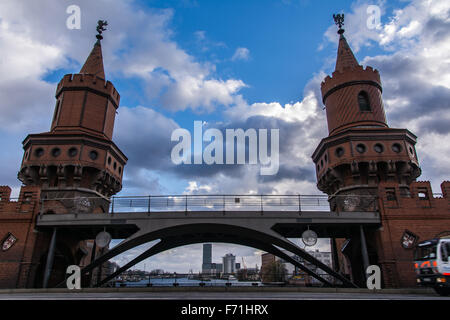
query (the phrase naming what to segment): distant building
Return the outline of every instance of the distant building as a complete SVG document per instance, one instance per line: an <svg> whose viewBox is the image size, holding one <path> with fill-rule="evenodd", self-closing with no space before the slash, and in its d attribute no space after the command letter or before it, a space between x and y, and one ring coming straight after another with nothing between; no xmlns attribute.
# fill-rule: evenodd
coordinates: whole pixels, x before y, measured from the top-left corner
<svg viewBox="0 0 450 320"><path fill-rule="evenodd" d="M276 261L281 261L284 265L286 269L287 273L288 279L294 277L301 275L303 279L307 279L303 283L315 284L319 284L320 282L314 278L307 275L301 270L292 264L270 253L266 253L261 256L262 260L262 264L261 269L267 266ZM291 255L286 249L281 251L292 256L292 258L298 261L306 267L316 273L320 275L329 281L333 281L333 278L317 267L301 258L296 255ZM315 251L306 251L311 255L332 269L332 256L331 252L321 252L317 250Z"/></svg>
<svg viewBox="0 0 450 320"><path fill-rule="evenodd" d="M266 266L271 264L272 263L276 261L276 256L272 254L268 253L265 253L261 255L261 258L262 262L261 269L262 269Z"/></svg>
<svg viewBox="0 0 450 320"><path fill-rule="evenodd" d="M212 270L213 269L212 262L212 244L208 243L210 244L203 244L203 254L202 269L202 273L205 274L209 274L213 273Z"/></svg>
<svg viewBox="0 0 450 320"><path fill-rule="evenodd" d="M150 270L150 275L162 275L164 274L164 270L162 269L155 269L151 271Z"/></svg>
<svg viewBox="0 0 450 320"><path fill-rule="evenodd" d="M230 253L228 254L226 254L223 258L223 272L226 274L231 274L236 272L236 264L235 259L236 261L236 256Z"/></svg>
<svg viewBox="0 0 450 320"><path fill-rule="evenodd" d="M235 262L236 258L234 255L230 254L225 255L222 259L223 259L223 263L216 263L212 262L212 244L203 244L203 251L202 270L202 274L210 275L215 276L219 276L223 273L228 274L234 273L241 268L240 263Z"/></svg>
<svg viewBox="0 0 450 320"><path fill-rule="evenodd" d="M314 251L307 251L308 253L324 264L331 268L333 268L332 254L331 252L321 252L318 250ZM312 270L317 274L318 274L327 280L331 282L334 281L334 278L321 269L316 267L308 262L304 262L305 266ZM321 282L315 278L311 278L311 283L316 284L320 284Z"/></svg>
<svg viewBox="0 0 450 320"><path fill-rule="evenodd" d="M210 274L216 275L220 275L223 271L223 264L221 263L212 263L211 265Z"/></svg>

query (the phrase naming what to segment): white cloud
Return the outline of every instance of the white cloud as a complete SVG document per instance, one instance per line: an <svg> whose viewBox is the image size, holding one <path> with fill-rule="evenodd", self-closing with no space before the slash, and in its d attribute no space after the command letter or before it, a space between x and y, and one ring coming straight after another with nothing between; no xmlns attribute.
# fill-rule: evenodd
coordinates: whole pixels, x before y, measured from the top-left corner
<svg viewBox="0 0 450 320"><path fill-rule="evenodd" d="M246 85L240 80L236 80L230 79L225 81L214 79L207 79L200 75L196 77L191 75L185 75L168 87L162 98L163 105L168 109L175 111L186 110L184 109L190 108L194 110L211 112L215 109L217 105L222 105L226 106L234 104L235 98L235 94Z"/></svg>
<svg viewBox="0 0 450 320"><path fill-rule="evenodd" d="M197 182L195 181L189 181L188 184L190 184L186 187L186 191L182 194L190 194L201 193L206 194L211 193L212 189L212 187L208 185L204 185L198 186Z"/></svg>
<svg viewBox="0 0 450 320"><path fill-rule="evenodd" d="M224 111L226 115L233 119L246 119L253 116L261 116L281 119L287 122L301 122L307 119L307 118L315 116L318 108L318 102L313 91L308 91L302 101L296 102L292 104L286 104L283 106L277 102L266 103L266 102L255 103L248 105L244 99L238 99L236 105Z"/></svg>
<svg viewBox="0 0 450 320"><path fill-rule="evenodd" d="M233 55L231 60L233 61L240 60L248 60L250 56L250 50L244 47L239 47L239 49L238 47Z"/></svg>

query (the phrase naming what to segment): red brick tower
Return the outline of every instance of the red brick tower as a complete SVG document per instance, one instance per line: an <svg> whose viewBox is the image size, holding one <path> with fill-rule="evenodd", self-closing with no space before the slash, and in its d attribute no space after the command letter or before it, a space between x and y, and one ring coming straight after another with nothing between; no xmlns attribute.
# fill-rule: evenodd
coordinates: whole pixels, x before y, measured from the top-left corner
<svg viewBox="0 0 450 320"><path fill-rule="evenodd" d="M109 203L109 197L120 191L122 186L123 169L127 161L126 157L112 140L116 111L119 106L120 96L111 82L105 80L101 43L102 36L98 34L98 39L82 68L78 74L66 74L59 83L56 90L56 103L50 131L44 133L28 135L23 142L24 155L18 177L25 185L41 186L41 198L48 200L57 198L76 199L58 201L68 212L78 212L82 210L92 212L107 212ZM101 200L89 201L88 197L96 197ZM79 200L83 199L81 206Z"/></svg>
<svg viewBox="0 0 450 320"><path fill-rule="evenodd" d="M410 186L421 173L415 149L416 136L406 129L390 128L387 123L382 98L382 87L379 72L368 66L364 69L357 61L343 34L343 17L338 16L334 18L339 27L339 43L335 70L332 75L325 78L321 85L322 98L326 108L329 136L322 139L312 156L316 170L318 188L329 195L330 208L334 211L379 211L378 204L379 186L384 183L395 184L402 197L410 197ZM363 225L353 227L348 235L344 253L351 263L352 280L365 287L365 269L370 264L379 264L383 249L377 241L377 230L364 229Z"/></svg>
<svg viewBox="0 0 450 320"><path fill-rule="evenodd" d="M379 72L371 67L363 68L356 60L343 34L344 30L339 28L340 37L335 70L332 75L325 78L321 85L322 97L326 108L329 136L323 139L314 152L312 157L316 167L317 181L318 188L329 195L332 205L334 196L347 194L376 195L379 183L384 181L397 182L404 193L409 193L409 184L419 176L421 172L415 150L416 136L406 129L395 129L388 126L385 115L382 97L382 89Z"/></svg>

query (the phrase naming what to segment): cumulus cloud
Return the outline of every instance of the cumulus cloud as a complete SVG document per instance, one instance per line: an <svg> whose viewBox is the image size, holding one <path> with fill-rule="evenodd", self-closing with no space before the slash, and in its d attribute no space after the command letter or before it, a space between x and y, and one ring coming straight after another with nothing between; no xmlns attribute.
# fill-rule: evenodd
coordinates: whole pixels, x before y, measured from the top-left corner
<svg viewBox="0 0 450 320"><path fill-rule="evenodd" d="M245 86L244 81L230 79L225 81L216 79L207 79L201 75L196 77L187 74L179 77L177 81L168 87L161 100L166 108L175 111L184 110L188 108L198 111L211 112L219 105L229 106L233 104L235 100L235 95L239 90Z"/></svg>
<svg viewBox="0 0 450 320"><path fill-rule="evenodd" d="M250 166L247 159L246 165L216 165L188 166L182 169L176 169L181 174L195 182L199 186L210 188L212 193L227 193L254 194L258 193L271 194L305 194L320 193L315 186L315 180L314 165L310 157L321 138L327 135L325 112L321 107L319 90L324 74L320 73L311 79L305 88L303 100L282 106L279 102L265 103L266 102L248 104L244 98L240 96L235 106L225 110L223 122L217 123L208 123L210 127L217 128L224 133L226 129L268 129L278 129L280 134L279 153L279 169L277 174L269 176L260 176L260 164ZM189 192L190 185L186 185L186 192Z"/></svg>

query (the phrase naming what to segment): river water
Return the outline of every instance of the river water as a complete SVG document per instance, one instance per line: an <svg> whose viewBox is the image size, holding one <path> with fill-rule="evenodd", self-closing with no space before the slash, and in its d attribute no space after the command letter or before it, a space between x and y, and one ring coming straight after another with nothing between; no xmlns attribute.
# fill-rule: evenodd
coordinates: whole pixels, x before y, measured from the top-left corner
<svg viewBox="0 0 450 320"><path fill-rule="evenodd" d="M154 286L173 286L175 282L180 286L199 286L200 280L193 279L189 279L186 277L184 278L151 278L150 283ZM259 287L262 285L260 281L246 281L230 280L216 279L212 279L209 281L202 281L207 286L226 286L226 283L231 283L231 286L252 286L252 283L257 283ZM126 287L145 287L149 282L148 278L147 279L135 282L124 282L126 285ZM121 283L116 282L116 287L119 287Z"/></svg>

